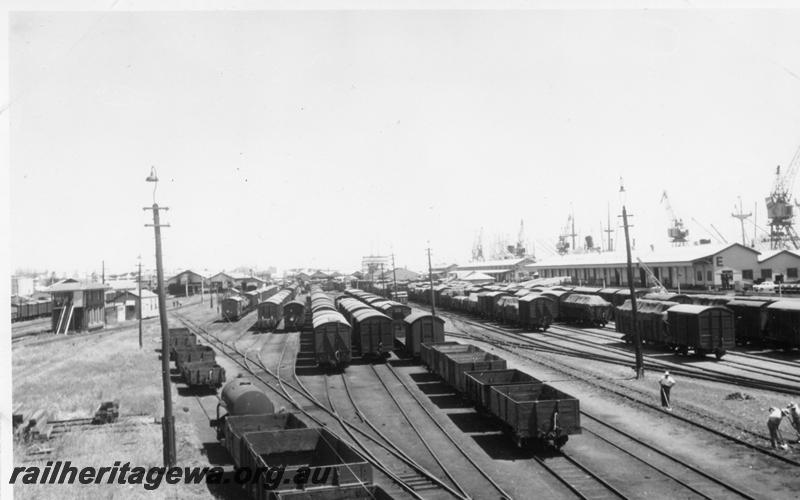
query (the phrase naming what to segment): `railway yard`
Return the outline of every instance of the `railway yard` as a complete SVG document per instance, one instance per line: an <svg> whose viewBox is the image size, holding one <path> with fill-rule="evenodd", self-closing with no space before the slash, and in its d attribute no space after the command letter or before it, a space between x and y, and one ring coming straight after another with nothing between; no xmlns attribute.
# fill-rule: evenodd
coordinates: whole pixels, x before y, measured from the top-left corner
<svg viewBox="0 0 800 500"><path fill-rule="evenodd" d="M795 498L800 490L800 438L785 418L781 430L789 449L771 449L766 423L769 409L800 399L800 368L797 351L748 346L728 348L723 357L680 356L655 344L644 345L645 378L635 379L633 350L610 317L595 325L556 322L537 332L454 308L437 309L436 316L443 321L443 338L412 337L416 322L429 318L430 308L411 292L408 306L354 290L336 291L296 286L271 294L273 306L229 309L223 303L221 312L196 298L167 313L174 340L187 337L204 348L174 346L173 390L179 466L220 466L230 475L234 465L243 467L259 456L269 465L280 432L305 442L304 432L323 437L301 464L312 463L333 445L336 486L302 490L309 498ZM15 462L29 464L58 460L93 463L126 459L146 467L160 465L159 386L159 332L157 319L146 322L144 349L138 349L136 325L71 336L40 334L15 337L13 345L13 404L48 408L64 423L81 417L94 400L113 398L120 402L120 421L108 426L62 425L43 446L16 445ZM522 380L521 386L480 386L487 396L516 404L525 390L537 392L540 413L547 390L556 395L555 416L536 423L540 433L507 425L512 417L486 402L483 406L466 387L500 368ZM152 492L128 487L123 496L238 498L296 498L295 484L280 485L278 491L211 483L170 485ZM267 394L266 413L294 416L259 445L253 428L242 427L246 416L254 426L255 416L236 412L236 394ZM677 379L670 412L660 406L658 380L666 369ZM59 498L65 492L45 484L14 488L19 498ZM81 496L120 495L115 485L79 485ZM351 333L354 341L340 345L326 339ZM14 331L36 332L39 326L17 323ZM53 378L71 364L70 375ZM435 350L444 364L431 361ZM443 345L442 341L476 347ZM266 304L269 295L254 301ZM279 307L293 302L295 309Z"/></svg>

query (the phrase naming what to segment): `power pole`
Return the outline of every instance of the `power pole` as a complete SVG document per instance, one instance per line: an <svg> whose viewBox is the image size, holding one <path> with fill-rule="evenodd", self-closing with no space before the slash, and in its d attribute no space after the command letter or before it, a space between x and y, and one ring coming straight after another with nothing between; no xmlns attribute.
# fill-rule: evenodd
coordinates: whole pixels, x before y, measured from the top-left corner
<svg viewBox="0 0 800 500"><path fill-rule="evenodd" d="M392 252L391 257L392 255L393 285L393 291L392 298L397 301L397 295L398 291L397 290L396 273L396 269L394 255Z"/></svg>
<svg viewBox="0 0 800 500"><path fill-rule="evenodd" d="M607 234L607 251L612 253L613 249L613 245L611 236L614 231L611 227L610 222L610 203L608 204L607 221L607 228L605 231Z"/></svg>
<svg viewBox="0 0 800 500"><path fill-rule="evenodd" d="M643 378L644 374L644 369L641 345L641 338L636 324L637 309L634 282L633 279L633 272L629 234L628 215L623 201L622 210L622 214L626 246L627 262L627 274L632 311L632 319L631 328L633 331L633 340L635 352L635 370L637 379ZM624 198L625 192L624 187L620 185L620 193Z"/></svg>
<svg viewBox="0 0 800 500"><path fill-rule="evenodd" d="M142 316L142 304L143 306L141 283L142 279L141 274L141 255L139 256L138 275L138 319L139 341L139 346L141 350L143 347L143 339Z"/></svg>
<svg viewBox="0 0 800 500"><path fill-rule="evenodd" d="M743 211L741 198L739 195L739 209L738 213L732 213L731 216L740 220L742 236L742 245L747 246L746 242L745 229L744 221L752 215L752 213L747 213L746 215Z"/></svg>
<svg viewBox="0 0 800 500"><path fill-rule="evenodd" d="M170 380L169 351L169 331L168 327L162 261L161 234L160 227L169 227L169 224L160 225L159 209L168 210L167 207L159 207L155 200L155 188L154 191L154 202L151 208L146 206L144 210L153 210L153 224L146 224L146 227L154 226L156 251L157 284L158 292L160 322L162 337L161 357L162 363L162 377L164 404L164 416L162 420L163 458L165 467L173 467L176 462L176 454L174 417L172 413L172 404ZM153 167L150 175L147 179L148 182L159 182Z"/></svg>
<svg viewBox="0 0 800 500"><path fill-rule="evenodd" d="M384 269L384 265L382 261L380 264L380 277L383 281L384 287L385 289L385 280Z"/></svg>
<svg viewBox="0 0 800 500"><path fill-rule="evenodd" d="M576 241L575 239L577 235L575 232L574 215L574 211L573 211L570 218L571 218L571 232L570 237L571 235L572 246L573 252L575 251L576 247Z"/></svg>
<svg viewBox="0 0 800 500"><path fill-rule="evenodd" d="M431 308L431 312L432 316L436 317L435 306L435 296L433 286L432 272L431 257L431 251L429 246L427 249L429 269L429 280L431 291L430 289Z"/></svg>

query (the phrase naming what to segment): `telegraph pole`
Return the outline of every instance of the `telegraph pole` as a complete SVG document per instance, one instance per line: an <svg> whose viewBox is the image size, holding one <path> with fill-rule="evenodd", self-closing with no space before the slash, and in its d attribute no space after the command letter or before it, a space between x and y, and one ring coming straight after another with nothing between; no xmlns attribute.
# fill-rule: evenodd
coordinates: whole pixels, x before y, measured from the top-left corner
<svg viewBox="0 0 800 500"><path fill-rule="evenodd" d="M392 257L393 279L393 299L396 300L398 295L396 276L396 269L394 255L392 252Z"/></svg>
<svg viewBox="0 0 800 500"><path fill-rule="evenodd" d="M622 210L622 214L624 229L627 259L627 275L629 288L631 297L632 317L631 327L633 331L633 340L635 352L635 364L636 380L644 377L644 369L640 335L637 326L637 309L634 282L633 279L633 272L629 234L628 216L624 202L625 192L624 188L621 184L620 189L620 195L623 199Z"/></svg>
<svg viewBox="0 0 800 500"><path fill-rule="evenodd" d="M385 282L386 282L385 278L384 269L384 265L382 261L380 264L380 277L383 281L384 289L385 287Z"/></svg>
<svg viewBox="0 0 800 500"><path fill-rule="evenodd" d="M435 304L435 296L433 286L432 272L431 259L431 251L429 246L427 250L429 269L429 280L431 291L430 289L431 308L431 312L432 316L436 317Z"/></svg>
<svg viewBox="0 0 800 500"><path fill-rule="evenodd" d="M138 302L138 320L139 342L139 346L141 350L143 347L143 339L142 316L142 308L143 304L142 297L141 280L142 282L141 271L141 255L139 256L138 275L138 295L139 293Z"/></svg>
<svg viewBox="0 0 800 500"><path fill-rule="evenodd" d="M164 404L164 416L162 420L163 458L165 467L173 467L176 462L176 454L174 417L172 413L172 404L170 378L169 353L169 331L168 327L162 261L161 234L160 227L169 227L169 224L160 225L159 209L168 210L168 207L159 207L155 200L155 187L154 189L154 202L151 208L146 206L144 210L153 210L153 224L146 224L146 227L154 227L155 236L157 279L160 323L162 336L161 358L162 362L162 376ZM151 168L151 175L147 178L147 182L153 182L157 184L158 180L154 168Z"/></svg>

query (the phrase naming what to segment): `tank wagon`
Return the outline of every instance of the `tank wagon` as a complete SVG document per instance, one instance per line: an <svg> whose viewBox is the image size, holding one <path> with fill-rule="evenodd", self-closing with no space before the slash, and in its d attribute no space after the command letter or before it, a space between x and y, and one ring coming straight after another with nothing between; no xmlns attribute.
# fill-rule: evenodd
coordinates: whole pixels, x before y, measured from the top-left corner
<svg viewBox="0 0 800 500"><path fill-rule="evenodd" d="M431 371L439 375L480 409L486 410L502 424L504 432L520 447L547 445L560 448L567 442L569 435L580 434L580 409L578 400L517 370L508 370L504 359L490 354L475 346L448 342L434 344L422 344L421 349L421 358Z"/></svg>
<svg viewBox="0 0 800 500"><path fill-rule="evenodd" d="M250 497L255 499L294 498L350 498L354 487L384 495L383 491L375 488L372 482L372 469L370 464L356 451L325 429L307 426L295 413L281 411L276 413L273 404L266 395L245 378L238 378L223 387L217 411L217 418L210 423L217 429L217 436L238 469L248 469L253 480L243 486ZM257 478L256 471L286 466L282 478L292 478L301 467L327 469L328 473L309 484L310 488L298 490L298 485L291 481L270 482L270 477ZM220 416L221 408L226 411Z"/></svg>

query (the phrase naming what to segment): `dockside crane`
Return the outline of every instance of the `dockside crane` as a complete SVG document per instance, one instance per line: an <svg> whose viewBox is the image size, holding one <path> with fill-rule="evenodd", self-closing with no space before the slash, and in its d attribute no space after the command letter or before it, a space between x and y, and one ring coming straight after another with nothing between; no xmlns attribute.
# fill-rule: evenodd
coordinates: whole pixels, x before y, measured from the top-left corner
<svg viewBox="0 0 800 500"><path fill-rule="evenodd" d="M689 231L684 225L683 221L677 217L670 203L666 190L664 190L661 198L661 202L665 203L667 211L673 224L668 229L668 237L671 238L671 243L675 246L683 246L687 244Z"/></svg>
<svg viewBox="0 0 800 500"><path fill-rule="evenodd" d="M770 196L766 198L767 214L769 220L770 236L770 245L771 249L789 248L800 249L800 240L794 228L794 208L798 206L796 201L792 201L791 193L795 177L800 166L800 147L798 147L788 167L782 173L780 165L776 168L774 185Z"/></svg>
<svg viewBox="0 0 800 500"><path fill-rule="evenodd" d="M484 262L483 247L483 228L481 227L479 234L473 246L472 255L472 262Z"/></svg>
<svg viewBox="0 0 800 500"><path fill-rule="evenodd" d="M574 216L571 212L568 217L566 225L564 226L556 244L556 249L559 254L563 255L569 252L570 248L575 249L575 238L577 235L574 228ZM572 245L570 243L566 238L571 237Z"/></svg>

